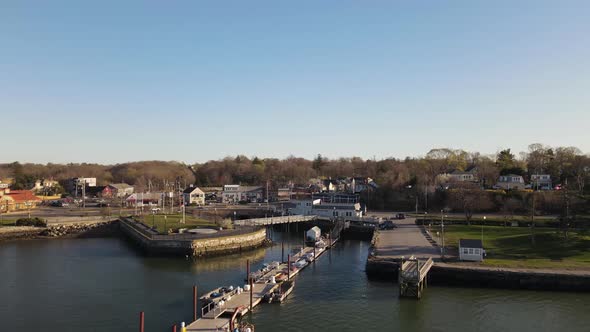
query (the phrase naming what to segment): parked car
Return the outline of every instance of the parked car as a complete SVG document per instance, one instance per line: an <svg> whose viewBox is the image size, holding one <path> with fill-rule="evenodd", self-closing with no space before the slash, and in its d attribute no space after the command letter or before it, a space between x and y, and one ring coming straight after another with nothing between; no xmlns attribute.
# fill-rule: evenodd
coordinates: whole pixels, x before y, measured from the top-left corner
<svg viewBox="0 0 590 332"><path fill-rule="evenodd" d="M396 227L393 221L388 220L379 225L379 229L384 230L390 230L395 228Z"/></svg>
<svg viewBox="0 0 590 332"><path fill-rule="evenodd" d="M400 213L396 214L396 219L405 219L405 214L403 213Z"/></svg>

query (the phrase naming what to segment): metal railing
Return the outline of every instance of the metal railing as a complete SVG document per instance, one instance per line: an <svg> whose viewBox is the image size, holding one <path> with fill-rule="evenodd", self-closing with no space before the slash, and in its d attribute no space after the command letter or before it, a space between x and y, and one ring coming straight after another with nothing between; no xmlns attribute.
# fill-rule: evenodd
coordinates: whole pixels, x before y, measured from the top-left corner
<svg viewBox="0 0 590 332"><path fill-rule="evenodd" d="M288 216L275 217L259 218L248 219L242 220L238 220L234 221L234 225L245 226L263 226L268 225L288 223L295 222L303 222L316 220L318 216L312 215L308 216L300 215L290 215Z"/></svg>

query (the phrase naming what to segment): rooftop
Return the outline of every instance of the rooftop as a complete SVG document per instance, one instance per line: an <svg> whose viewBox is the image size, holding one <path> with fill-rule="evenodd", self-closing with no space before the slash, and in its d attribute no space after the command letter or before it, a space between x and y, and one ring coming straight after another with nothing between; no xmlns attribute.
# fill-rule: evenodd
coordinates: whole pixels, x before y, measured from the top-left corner
<svg viewBox="0 0 590 332"><path fill-rule="evenodd" d="M459 242L459 246L462 248L481 248L482 250L483 246L482 241L478 239L460 239Z"/></svg>

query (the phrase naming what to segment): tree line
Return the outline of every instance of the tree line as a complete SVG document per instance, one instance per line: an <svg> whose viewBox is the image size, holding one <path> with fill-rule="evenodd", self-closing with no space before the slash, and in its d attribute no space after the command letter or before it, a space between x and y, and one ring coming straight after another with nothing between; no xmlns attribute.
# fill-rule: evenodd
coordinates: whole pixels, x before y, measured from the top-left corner
<svg viewBox="0 0 590 332"><path fill-rule="evenodd" d="M26 189L32 187L36 179L53 179L63 182L74 177L96 177L99 185L122 182L134 185L138 191L149 190L169 190L173 188L183 188L191 184L199 186L221 186L225 184L262 185L268 183L273 188L283 187L289 184L306 186L311 178L371 177L379 186L378 190L360 195L361 199L371 207L377 209L414 208L417 203L423 209L453 208L460 210L506 209L506 202L500 204L496 197L482 203L482 199L474 199L483 195L479 190L492 188L500 175L511 174L521 175L528 181L533 174L550 174L554 184L567 185L567 189L578 194L588 193L586 184L590 179L590 157L575 147L552 147L539 144L531 144L526 152L515 154L509 148L492 155L484 155L459 149L441 148L432 149L423 157L408 157L404 159L388 158L378 160L355 157L331 159L318 154L313 160L291 156L284 159L251 157L240 155L191 165L173 161L146 161L107 165L83 163L77 164L36 164L15 162L0 165L0 179L14 178L14 189ZM478 183L456 186L455 197L449 192L440 191L440 174L476 169Z"/></svg>

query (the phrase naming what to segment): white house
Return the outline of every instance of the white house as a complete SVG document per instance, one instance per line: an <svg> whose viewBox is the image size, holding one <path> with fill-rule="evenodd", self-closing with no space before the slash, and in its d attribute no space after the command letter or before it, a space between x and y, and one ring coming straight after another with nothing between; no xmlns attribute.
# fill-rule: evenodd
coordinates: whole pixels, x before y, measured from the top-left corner
<svg viewBox="0 0 590 332"><path fill-rule="evenodd" d="M531 175L531 188L537 190L551 190L552 188L552 183L551 176L548 174L533 174L535 175Z"/></svg>
<svg viewBox="0 0 590 332"><path fill-rule="evenodd" d="M183 200L185 204L191 204L204 205L205 203L205 193L200 188L196 187L190 186L183 191Z"/></svg>
<svg viewBox="0 0 590 332"><path fill-rule="evenodd" d="M506 175L500 176L497 182L496 186L502 189L508 190L513 189L522 190L526 187L525 186L524 180L522 176L513 174L510 174Z"/></svg>
<svg viewBox="0 0 590 332"><path fill-rule="evenodd" d="M484 251L483 246L481 240L473 239L459 239L459 256L460 260L465 261L476 261L480 262L483 261L484 255Z"/></svg>

